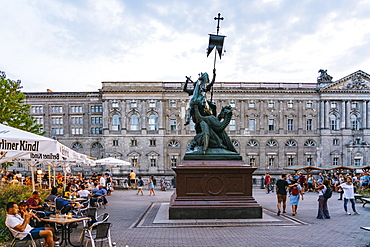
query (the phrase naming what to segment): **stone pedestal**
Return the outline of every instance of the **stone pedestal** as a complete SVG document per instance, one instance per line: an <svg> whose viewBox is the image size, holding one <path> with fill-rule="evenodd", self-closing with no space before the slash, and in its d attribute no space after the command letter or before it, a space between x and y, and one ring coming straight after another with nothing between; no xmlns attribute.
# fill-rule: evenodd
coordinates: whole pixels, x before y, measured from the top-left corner
<svg viewBox="0 0 370 247"><path fill-rule="evenodd" d="M252 195L252 174L257 168L248 166L241 160L184 160L180 165L173 169L176 173L176 191L172 196L169 211L169 219L241 219L262 218L262 208L255 200Z"/></svg>

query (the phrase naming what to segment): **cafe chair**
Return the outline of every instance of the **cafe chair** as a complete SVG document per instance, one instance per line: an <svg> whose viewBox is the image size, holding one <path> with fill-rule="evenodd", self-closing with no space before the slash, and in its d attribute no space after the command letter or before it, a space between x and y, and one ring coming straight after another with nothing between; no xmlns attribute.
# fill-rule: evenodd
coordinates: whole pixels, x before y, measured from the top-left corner
<svg viewBox="0 0 370 247"><path fill-rule="evenodd" d="M109 247L113 247L110 232L111 223L103 222L97 222L92 225L89 228L85 229L86 233L85 235L86 239L86 247L89 241L91 241L93 247L97 246L94 244L100 242L103 244L103 241L108 241Z"/></svg>
<svg viewBox="0 0 370 247"><path fill-rule="evenodd" d="M11 228L10 226L6 225L7 228L10 233L10 237L11 235L13 238L10 244L6 246L13 247L18 243L22 243L22 246L27 246L36 247L41 246L38 239L37 240L33 239L32 235L29 233L19 232ZM16 237L21 234L26 234L31 238L29 239L24 239L20 240L20 239ZM35 243L38 242L39 244Z"/></svg>

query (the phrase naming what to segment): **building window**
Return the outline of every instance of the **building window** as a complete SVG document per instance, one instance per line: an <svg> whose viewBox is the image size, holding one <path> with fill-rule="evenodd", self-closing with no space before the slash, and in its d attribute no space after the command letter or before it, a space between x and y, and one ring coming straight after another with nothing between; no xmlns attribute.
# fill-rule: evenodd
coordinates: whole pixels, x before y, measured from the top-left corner
<svg viewBox="0 0 370 247"><path fill-rule="evenodd" d="M358 103L356 102L352 102L351 105L353 109L357 109L358 107Z"/></svg>
<svg viewBox="0 0 370 247"><path fill-rule="evenodd" d="M253 102L249 102L248 107L251 108L255 108L255 103Z"/></svg>
<svg viewBox="0 0 370 247"><path fill-rule="evenodd" d="M38 113L43 113L43 106L32 106L31 109L31 113L40 114Z"/></svg>
<svg viewBox="0 0 370 247"><path fill-rule="evenodd" d="M71 124L76 125L82 125L83 123L83 118L81 117L71 117Z"/></svg>
<svg viewBox="0 0 370 247"><path fill-rule="evenodd" d="M311 157L307 157L309 158L306 158L306 165L308 166L312 166L313 164L313 159Z"/></svg>
<svg viewBox="0 0 370 247"><path fill-rule="evenodd" d="M118 114L114 114L112 117L112 129L113 131L117 131L121 129L120 124L120 118Z"/></svg>
<svg viewBox="0 0 370 247"><path fill-rule="evenodd" d="M154 131L157 130L157 116L155 114L151 114L150 116L149 114L149 119L148 130Z"/></svg>
<svg viewBox="0 0 370 247"><path fill-rule="evenodd" d="M171 108L175 108L177 106L176 102L170 102L170 106Z"/></svg>
<svg viewBox="0 0 370 247"><path fill-rule="evenodd" d="M139 119L137 114L132 114L130 120L130 130L134 130L133 131L139 130Z"/></svg>
<svg viewBox="0 0 370 247"><path fill-rule="evenodd" d="M255 119L250 119L249 122L249 130L251 131L255 131L256 129L256 123L255 125L256 121Z"/></svg>
<svg viewBox="0 0 370 247"><path fill-rule="evenodd" d="M112 102L112 108L118 108L119 106L118 102Z"/></svg>
<svg viewBox="0 0 370 247"><path fill-rule="evenodd" d="M339 158L337 157L333 157L333 161L332 165L334 166L338 166L339 162Z"/></svg>
<svg viewBox="0 0 370 247"><path fill-rule="evenodd" d="M288 102L287 104L287 108L293 108L293 102Z"/></svg>
<svg viewBox="0 0 370 247"><path fill-rule="evenodd" d="M337 117L338 116L332 115L330 117L330 130L338 130L338 121Z"/></svg>
<svg viewBox="0 0 370 247"><path fill-rule="evenodd" d="M235 108L236 105L235 102L230 102L230 106L233 108Z"/></svg>
<svg viewBox="0 0 370 247"><path fill-rule="evenodd" d="M92 127L91 130L91 134L102 134L102 127Z"/></svg>
<svg viewBox="0 0 370 247"><path fill-rule="evenodd" d="M101 143L97 142L96 142L92 144L92 149L102 149L103 147Z"/></svg>
<svg viewBox="0 0 370 247"><path fill-rule="evenodd" d="M269 119L268 122L268 130L270 131L274 131L275 129L275 123L274 119Z"/></svg>
<svg viewBox="0 0 370 247"><path fill-rule="evenodd" d="M355 158L354 161L354 166L361 166L361 158Z"/></svg>
<svg viewBox="0 0 370 247"><path fill-rule="evenodd" d="M137 140L135 139L131 139L131 146L137 146L138 144Z"/></svg>
<svg viewBox="0 0 370 247"><path fill-rule="evenodd" d="M171 140L168 144L167 146L169 147L176 148L180 147L180 143L179 142L175 140Z"/></svg>
<svg viewBox="0 0 370 247"><path fill-rule="evenodd" d="M247 146L251 147L255 147L259 146L259 143L255 140L251 140L247 142Z"/></svg>
<svg viewBox="0 0 370 247"><path fill-rule="evenodd" d="M149 142L149 145L152 146L156 146L156 140L155 139L151 139Z"/></svg>
<svg viewBox="0 0 370 247"><path fill-rule="evenodd" d="M51 134L54 135L63 135L64 133L64 129L62 128L52 128L51 130Z"/></svg>
<svg viewBox="0 0 370 247"><path fill-rule="evenodd" d="M274 167L274 163L275 159L274 157L269 157L268 160L268 166L270 167Z"/></svg>
<svg viewBox="0 0 370 247"><path fill-rule="evenodd" d="M37 116L38 117L33 117L36 122L36 124L41 125L45 124L44 123L43 117L39 117Z"/></svg>
<svg viewBox="0 0 370 247"><path fill-rule="evenodd" d="M174 155L172 158L171 156L170 164L171 162L171 167L176 167L177 165L177 159Z"/></svg>
<svg viewBox="0 0 370 247"><path fill-rule="evenodd" d="M306 108L310 108L308 109L313 108L313 103L311 102L307 102L306 104Z"/></svg>
<svg viewBox="0 0 370 247"><path fill-rule="evenodd" d="M71 128L71 134L74 135L82 135L83 133L83 128L81 127L75 127Z"/></svg>
<svg viewBox="0 0 370 247"><path fill-rule="evenodd" d="M82 107L83 106L71 106L71 113L82 113L83 112Z"/></svg>
<svg viewBox="0 0 370 247"><path fill-rule="evenodd" d="M137 108L137 102L131 102L130 105L131 108Z"/></svg>
<svg viewBox="0 0 370 247"><path fill-rule="evenodd" d="M294 164L294 158L292 157L288 157L288 166L293 166Z"/></svg>
<svg viewBox="0 0 370 247"><path fill-rule="evenodd" d="M306 119L306 129L307 131L311 131L312 130L312 126L313 120L311 119Z"/></svg>
<svg viewBox="0 0 370 247"><path fill-rule="evenodd" d="M195 131L195 123L192 121L190 121L189 127L190 131Z"/></svg>
<svg viewBox="0 0 370 247"><path fill-rule="evenodd" d="M235 131L236 129L236 123L235 119L231 119L230 121L229 130L231 131Z"/></svg>
<svg viewBox="0 0 370 247"><path fill-rule="evenodd" d="M83 145L81 143L77 142L72 145L72 149L76 149L74 150L79 149L83 149Z"/></svg>
<svg viewBox="0 0 370 247"><path fill-rule="evenodd" d="M91 123L92 125L97 124L102 124L103 122L102 121L102 117L91 117Z"/></svg>
<svg viewBox="0 0 370 247"><path fill-rule="evenodd" d="M274 108L274 102L268 102L268 108Z"/></svg>
<svg viewBox="0 0 370 247"><path fill-rule="evenodd" d="M333 102L332 101L330 107L333 109L337 108L337 103Z"/></svg>
<svg viewBox="0 0 370 247"><path fill-rule="evenodd" d="M152 167L156 167L156 159L155 158L151 158L150 161L150 166Z"/></svg>
<svg viewBox="0 0 370 247"><path fill-rule="evenodd" d="M177 129L177 120L175 119L170 119L170 130L172 131L176 131Z"/></svg>
<svg viewBox="0 0 370 247"><path fill-rule="evenodd" d="M339 146L340 144L340 143L339 139L333 139L333 146Z"/></svg>
<svg viewBox="0 0 370 247"><path fill-rule="evenodd" d="M305 140L304 146L307 147L312 147L316 146L316 143L312 140L307 140L306 142Z"/></svg>
<svg viewBox="0 0 370 247"><path fill-rule="evenodd" d="M297 146L297 142L294 140L288 140L285 144L286 147L296 147Z"/></svg>
<svg viewBox="0 0 370 247"><path fill-rule="evenodd" d="M112 145L115 146L119 146L119 144L118 140L113 140L113 141Z"/></svg>
<svg viewBox="0 0 370 247"><path fill-rule="evenodd" d="M278 145L278 143L274 140L269 140L268 142L267 140L266 146L269 147L277 147Z"/></svg>
<svg viewBox="0 0 370 247"><path fill-rule="evenodd" d="M351 129L354 130L359 130L359 124L358 117L355 115L351 115Z"/></svg>
<svg viewBox="0 0 370 247"><path fill-rule="evenodd" d="M51 120L51 124L54 125L62 125L63 123L63 118L61 117L52 117Z"/></svg>
<svg viewBox="0 0 370 247"><path fill-rule="evenodd" d="M90 106L90 112L93 113L102 113L102 105L92 105L94 106Z"/></svg>
<svg viewBox="0 0 370 247"><path fill-rule="evenodd" d="M249 165L252 166L256 166L256 159L254 157L250 157L252 158L249 158Z"/></svg>
<svg viewBox="0 0 370 247"><path fill-rule="evenodd" d="M156 102L149 102L149 107L151 108L155 108L156 106Z"/></svg>
<svg viewBox="0 0 370 247"><path fill-rule="evenodd" d="M63 113L63 107L61 106L51 106L51 113Z"/></svg>
<svg viewBox="0 0 370 247"><path fill-rule="evenodd" d="M292 131L294 128L294 124L292 123L294 123L293 119L288 119L287 125L287 129L288 131Z"/></svg>
<svg viewBox="0 0 370 247"><path fill-rule="evenodd" d="M137 167L138 165L138 159L136 158L132 158L131 161L133 167Z"/></svg>

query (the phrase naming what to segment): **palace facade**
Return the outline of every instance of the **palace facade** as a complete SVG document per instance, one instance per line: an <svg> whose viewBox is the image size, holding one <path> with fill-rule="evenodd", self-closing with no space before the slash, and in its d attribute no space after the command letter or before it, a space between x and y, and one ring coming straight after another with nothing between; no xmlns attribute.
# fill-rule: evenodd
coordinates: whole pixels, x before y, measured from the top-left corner
<svg viewBox="0 0 370 247"><path fill-rule="evenodd" d="M259 167L254 174L263 174L267 171L273 174L283 173L284 167L306 165L319 167L348 165L361 167L370 160L370 75L362 71L358 71L335 81L327 80L320 77L316 83L229 82L215 82L213 89L213 99L219 112L222 106L229 105L233 106L233 116L226 130L246 164ZM127 168L113 168L115 174L126 174L131 168L138 174L145 175L170 176L174 174L171 168L181 163L188 144L195 135L194 125L184 125L190 98L182 89L182 82L102 82L102 88L95 92L58 92L26 93L26 103L31 105L31 114L42 125L47 137L54 138L77 151L98 159L111 156L131 162L133 167ZM72 167L73 171L82 171L87 174L106 168L94 167ZM208 100L211 94L207 93Z"/></svg>

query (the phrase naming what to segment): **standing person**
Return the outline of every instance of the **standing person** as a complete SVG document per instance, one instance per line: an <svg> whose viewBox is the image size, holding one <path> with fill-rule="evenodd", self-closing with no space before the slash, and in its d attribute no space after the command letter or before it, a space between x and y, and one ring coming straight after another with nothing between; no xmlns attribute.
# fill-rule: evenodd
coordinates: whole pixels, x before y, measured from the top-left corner
<svg viewBox="0 0 370 247"><path fill-rule="evenodd" d="M348 201L349 199L352 205L352 209L354 214L360 214L356 211L355 202L354 191L354 187L352 182L352 178L351 176L347 176L346 178L346 182L339 185L338 187L342 188L342 189L344 193L344 209L346 213L346 214L351 215L351 214L349 211L348 213L347 206Z"/></svg>
<svg viewBox="0 0 370 247"><path fill-rule="evenodd" d="M283 213L286 213L286 203L287 193L287 189L289 185L287 181L286 180L286 176L287 175L283 174L281 179L280 179L276 182L276 186L277 200L278 200L277 205L278 212L277 215L279 216L281 212L281 203L283 203Z"/></svg>
<svg viewBox="0 0 370 247"><path fill-rule="evenodd" d="M301 196L303 201L304 199L304 195L301 187L297 180L296 180L290 185L291 189L290 200L290 204L292 207L292 214L294 217L297 213L298 204Z"/></svg>
<svg viewBox="0 0 370 247"><path fill-rule="evenodd" d="M154 197L156 194L154 190L154 185L153 180L150 176L149 180L149 184L148 182L149 186L150 193L149 196L151 196L153 194Z"/></svg>
<svg viewBox="0 0 370 247"><path fill-rule="evenodd" d="M314 179L312 175L310 174L309 173L307 181L308 185L308 192L313 192L314 188Z"/></svg>
<svg viewBox="0 0 370 247"><path fill-rule="evenodd" d="M302 174L304 173L300 172L299 175L298 181L301 186L303 193L306 189L306 177Z"/></svg>
<svg viewBox="0 0 370 247"><path fill-rule="evenodd" d="M319 194L318 203L318 213L316 218L319 219L330 219L330 215L328 210L328 206L327 204L328 198L325 198L324 195L328 187L329 189L330 185L330 180L327 180L325 178L321 184L317 183L315 183L315 190L317 190Z"/></svg>
<svg viewBox="0 0 370 247"><path fill-rule="evenodd" d="M264 180L266 192L267 194L271 191L270 190L271 177L268 172L266 172L265 176L265 180Z"/></svg>
<svg viewBox="0 0 370 247"><path fill-rule="evenodd" d="M137 192L137 196L140 192L143 196L144 195L143 190L144 183L141 177L142 176L139 176L137 182L138 191Z"/></svg>
<svg viewBox="0 0 370 247"><path fill-rule="evenodd" d="M129 176L130 178L130 185L132 189L134 189L136 184L136 175L132 169Z"/></svg>

